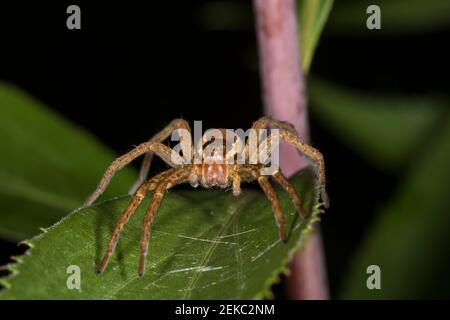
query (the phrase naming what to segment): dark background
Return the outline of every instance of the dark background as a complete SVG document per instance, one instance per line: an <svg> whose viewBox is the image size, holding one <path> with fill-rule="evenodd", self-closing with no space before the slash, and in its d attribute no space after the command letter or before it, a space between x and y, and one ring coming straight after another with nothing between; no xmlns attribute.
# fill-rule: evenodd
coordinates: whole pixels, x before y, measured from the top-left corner
<svg viewBox="0 0 450 320"><path fill-rule="evenodd" d="M203 120L203 127L246 128L263 113L257 67L257 48L251 2L241 0L242 14L230 30L210 28L204 18L205 1L154 2L145 5L137 1L111 3L106 1L44 2L18 1L13 4L0 4L0 56L2 63L0 78L13 83L27 91L74 122L90 131L119 154L129 150L132 145L145 141L172 119L180 116L190 121ZM441 63L450 53L442 44L448 39L449 32L415 34L399 38L379 37L372 32L363 37L337 35L326 28L315 55L311 73L344 85L374 91L409 93L445 93L449 83L441 80L450 70ZM323 220L322 226L331 291L334 296L348 266L349 260L382 200L395 188L398 176L378 171L334 138L332 134L315 119L311 118L312 143L325 155L331 206ZM82 30L68 30L66 26L66 7L71 4L78 4L81 8ZM0 265L6 263L10 255L17 254L22 250L14 244L2 241L0 245ZM282 287L278 286L276 297L283 297Z"/></svg>

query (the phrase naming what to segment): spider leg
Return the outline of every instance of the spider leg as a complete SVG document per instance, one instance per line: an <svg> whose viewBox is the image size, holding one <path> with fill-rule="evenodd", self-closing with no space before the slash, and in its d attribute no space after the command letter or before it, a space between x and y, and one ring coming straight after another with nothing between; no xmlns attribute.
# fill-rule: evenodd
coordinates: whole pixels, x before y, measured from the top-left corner
<svg viewBox="0 0 450 320"><path fill-rule="evenodd" d="M115 173L139 156L145 153L150 152L156 153L159 156L166 162L173 167L179 166L184 163L184 159L172 151L169 147L159 143L146 142L139 145L135 148L129 152L121 156L112 162L112 164L108 167L103 176L96 189L87 199L84 206L88 206L92 204L104 191L110 182Z"/></svg>
<svg viewBox="0 0 450 320"><path fill-rule="evenodd" d="M120 217L118 222L113 232L109 243L106 251L99 265L98 269L98 273L101 274L105 269L114 251L118 241L121 233L124 227L137 208L141 203L149 191L154 189L154 185L160 181L166 176L176 169L170 169L165 171L149 180L146 184L142 185L137 191L135 195L129 205Z"/></svg>
<svg viewBox="0 0 450 320"><path fill-rule="evenodd" d="M269 117L262 117L253 123L251 129L256 130L257 132L259 142L261 139L262 132L260 130L266 129L269 128L273 128L283 130L290 132L294 134L297 134L295 127L291 124L287 122L274 120ZM247 155L249 146L247 142L245 149L245 153L243 154ZM251 157L248 159L252 159Z"/></svg>
<svg viewBox="0 0 450 320"><path fill-rule="evenodd" d="M325 208L329 208L329 199L326 190L326 184L325 167L324 163L323 156L318 150L300 140L297 135L284 131L279 131L280 138L294 145L300 153L301 153L311 160L314 165L316 169L316 174L318 178L318 184L321 198L324 203Z"/></svg>
<svg viewBox="0 0 450 320"><path fill-rule="evenodd" d="M160 143L165 140L171 135L174 130L181 129L186 129L190 134L191 132L190 127L187 121L183 119L175 119L162 130L153 136L149 141L155 143ZM129 191L129 194L133 194L146 179L148 175L153 157L155 152L149 152L145 154L140 170L138 178ZM183 152L184 155L184 149Z"/></svg>
<svg viewBox="0 0 450 320"><path fill-rule="evenodd" d="M232 187L233 191L233 195L235 196L239 196L241 192L241 179L239 175L235 175L233 178Z"/></svg>
<svg viewBox="0 0 450 320"><path fill-rule="evenodd" d="M293 134L297 134L295 127L291 124L287 122L283 121L275 120L269 117L263 117L256 121L255 121L253 125L252 124L252 129L259 130L269 128L274 128L287 131L293 133Z"/></svg>
<svg viewBox="0 0 450 320"><path fill-rule="evenodd" d="M321 198L326 208L329 208L329 199L327 194L325 184L326 186L325 167L323 157L321 153L316 149L300 140L293 126L286 122L280 121L265 117L255 122L252 128L259 129L267 128L267 127L279 129L279 138L292 144L296 147L298 151L312 161L316 169L316 174L318 178ZM267 136L264 142L260 142L259 145L266 142L270 145L271 139L269 138L272 134ZM267 147L272 151L274 146Z"/></svg>
<svg viewBox="0 0 450 320"><path fill-rule="evenodd" d="M235 196L239 196L241 192L241 178L238 174L234 174L232 178L232 183L233 195Z"/></svg>
<svg viewBox="0 0 450 320"><path fill-rule="evenodd" d="M288 180L281 172L282 171L279 171L273 175L272 176L283 188L289 195L297 210L300 215L305 219L307 218L307 215L302 206L302 203L300 198L297 194L294 188L290 182Z"/></svg>
<svg viewBox="0 0 450 320"><path fill-rule="evenodd" d="M279 229L279 236L282 241L286 241L285 223L283 214L282 213L280 203L277 195L275 191L268 180L266 176L261 175L258 170L254 170L253 173L254 178L256 178L259 184L269 200L271 201L274 215Z"/></svg>
<svg viewBox="0 0 450 320"><path fill-rule="evenodd" d="M106 251L98 267L97 273L100 274L104 271L114 251L118 241L121 233L124 227L137 208L145 197L148 192L148 185L142 185L137 191L131 202L121 216L113 232Z"/></svg>
<svg viewBox="0 0 450 320"><path fill-rule="evenodd" d="M255 178L252 171L259 170L261 166L248 164L238 165L234 164L232 168L231 175L230 173L231 178L233 193L233 195L238 196L241 192L241 183L243 182L247 182L255 180Z"/></svg>
<svg viewBox="0 0 450 320"><path fill-rule="evenodd" d="M173 168L171 168L171 169L164 171L152 177L146 184L148 184L148 187L150 191L154 191L158 184L159 184L170 174L177 169Z"/></svg>
<svg viewBox="0 0 450 320"><path fill-rule="evenodd" d="M145 216L144 221L143 228L140 241L141 251L139 263L139 267L138 271L140 276L143 276L145 271L145 264L148 248L150 236L150 228L156 213L160 205L164 195L168 189L180 183L187 181L191 170L191 166L186 166L173 170L169 175L165 176L163 180L157 185L150 204Z"/></svg>

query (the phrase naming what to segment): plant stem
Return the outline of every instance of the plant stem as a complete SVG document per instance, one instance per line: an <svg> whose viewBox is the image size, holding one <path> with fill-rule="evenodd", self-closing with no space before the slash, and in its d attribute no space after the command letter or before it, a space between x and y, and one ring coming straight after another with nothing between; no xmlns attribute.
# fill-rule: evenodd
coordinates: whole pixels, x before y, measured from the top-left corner
<svg viewBox="0 0 450 320"><path fill-rule="evenodd" d="M299 46L297 32L297 21L295 12L295 0L253 0L256 18L256 28L259 46L259 55L264 107L267 115L274 118L292 123L295 127L300 137L305 141L309 141L309 134L308 117L304 78L301 71ZM304 250L295 255L291 265L291 276L288 283L289 295L291 299L328 299L328 293L322 245L320 231L316 228ZM283 143L280 147L280 168L288 176L308 165L307 161L297 153L294 148Z"/></svg>

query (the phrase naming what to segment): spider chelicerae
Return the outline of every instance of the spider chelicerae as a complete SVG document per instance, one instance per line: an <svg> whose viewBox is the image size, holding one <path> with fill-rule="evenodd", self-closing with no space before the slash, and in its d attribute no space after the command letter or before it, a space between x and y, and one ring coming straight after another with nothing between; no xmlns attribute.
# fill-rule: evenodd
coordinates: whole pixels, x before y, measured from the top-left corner
<svg viewBox="0 0 450 320"><path fill-rule="evenodd" d="M300 199L294 188L278 167L263 175L263 170L269 168L267 162L273 151L279 145L279 141L285 141L295 146L298 151L312 161L315 167L320 196L326 208L328 207L328 198L325 187L325 173L323 157L319 151L305 143L299 138L294 127L289 123L272 119L267 117L263 117L255 122L251 128L258 136L256 148L251 148L256 145L232 135L232 141L226 141L231 138L224 129L213 129L225 134L216 136L208 142L202 137L195 148L190 135L191 131L188 122L182 119L175 119L167 126L148 141L139 145L132 150L113 161L106 171L97 188L85 202L85 206L91 205L103 192L116 172L141 155L145 155L138 179L130 190L130 194L134 195L130 203L121 216L113 232L105 254L100 263L98 269L99 275L104 271L114 251L124 226L149 192L154 190L152 199L144 219L140 243L139 275L143 277L150 235L150 228L158 208L166 191L176 185L187 182L196 188L200 183L204 188L212 187L227 188L231 186L233 194L237 197L241 191L241 182L256 180L272 204L273 212L278 226L280 239L286 241L285 223L278 197L268 178L273 178L289 195L302 218L307 218ZM152 159L155 154L165 161L171 168L147 180ZM188 134L180 135L181 155L162 143L175 132ZM214 144L216 148L210 148L209 153L205 151ZM233 147L229 150L225 147L229 145ZM240 154L240 161L235 161ZM218 149L217 145L224 148ZM263 137L262 132L267 134Z"/></svg>

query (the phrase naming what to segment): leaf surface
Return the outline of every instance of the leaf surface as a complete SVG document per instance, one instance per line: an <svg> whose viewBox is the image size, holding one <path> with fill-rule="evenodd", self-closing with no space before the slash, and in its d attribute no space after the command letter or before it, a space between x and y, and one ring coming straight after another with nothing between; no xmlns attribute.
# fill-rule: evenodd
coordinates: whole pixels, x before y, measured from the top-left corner
<svg viewBox="0 0 450 320"><path fill-rule="evenodd" d="M13 274L0 280L8 288L0 295L2 299L219 299L261 298L268 295L270 286L275 282L295 250L304 244L314 222L318 220L313 174L308 170L303 170L294 177L293 182L304 203L306 211L313 214L306 220L299 217L286 193L277 189L286 220L286 227L289 237L287 243L280 241L269 201L260 190L243 190L243 194L236 198L229 192L218 190L206 190L172 191L164 198L153 225L145 276L140 278L137 272L140 233L145 210L149 203L147 198L126 226L110 263L102 275L96 275L96 267L103 254L113 228L121 213L130 201L128 196L111 200L75 211L39 236L26 242L31 248L15 263L7 267ZM70 265L79 266L81 273L81 290L71 290L65 285L71 275L65 272Z"/></svg>

